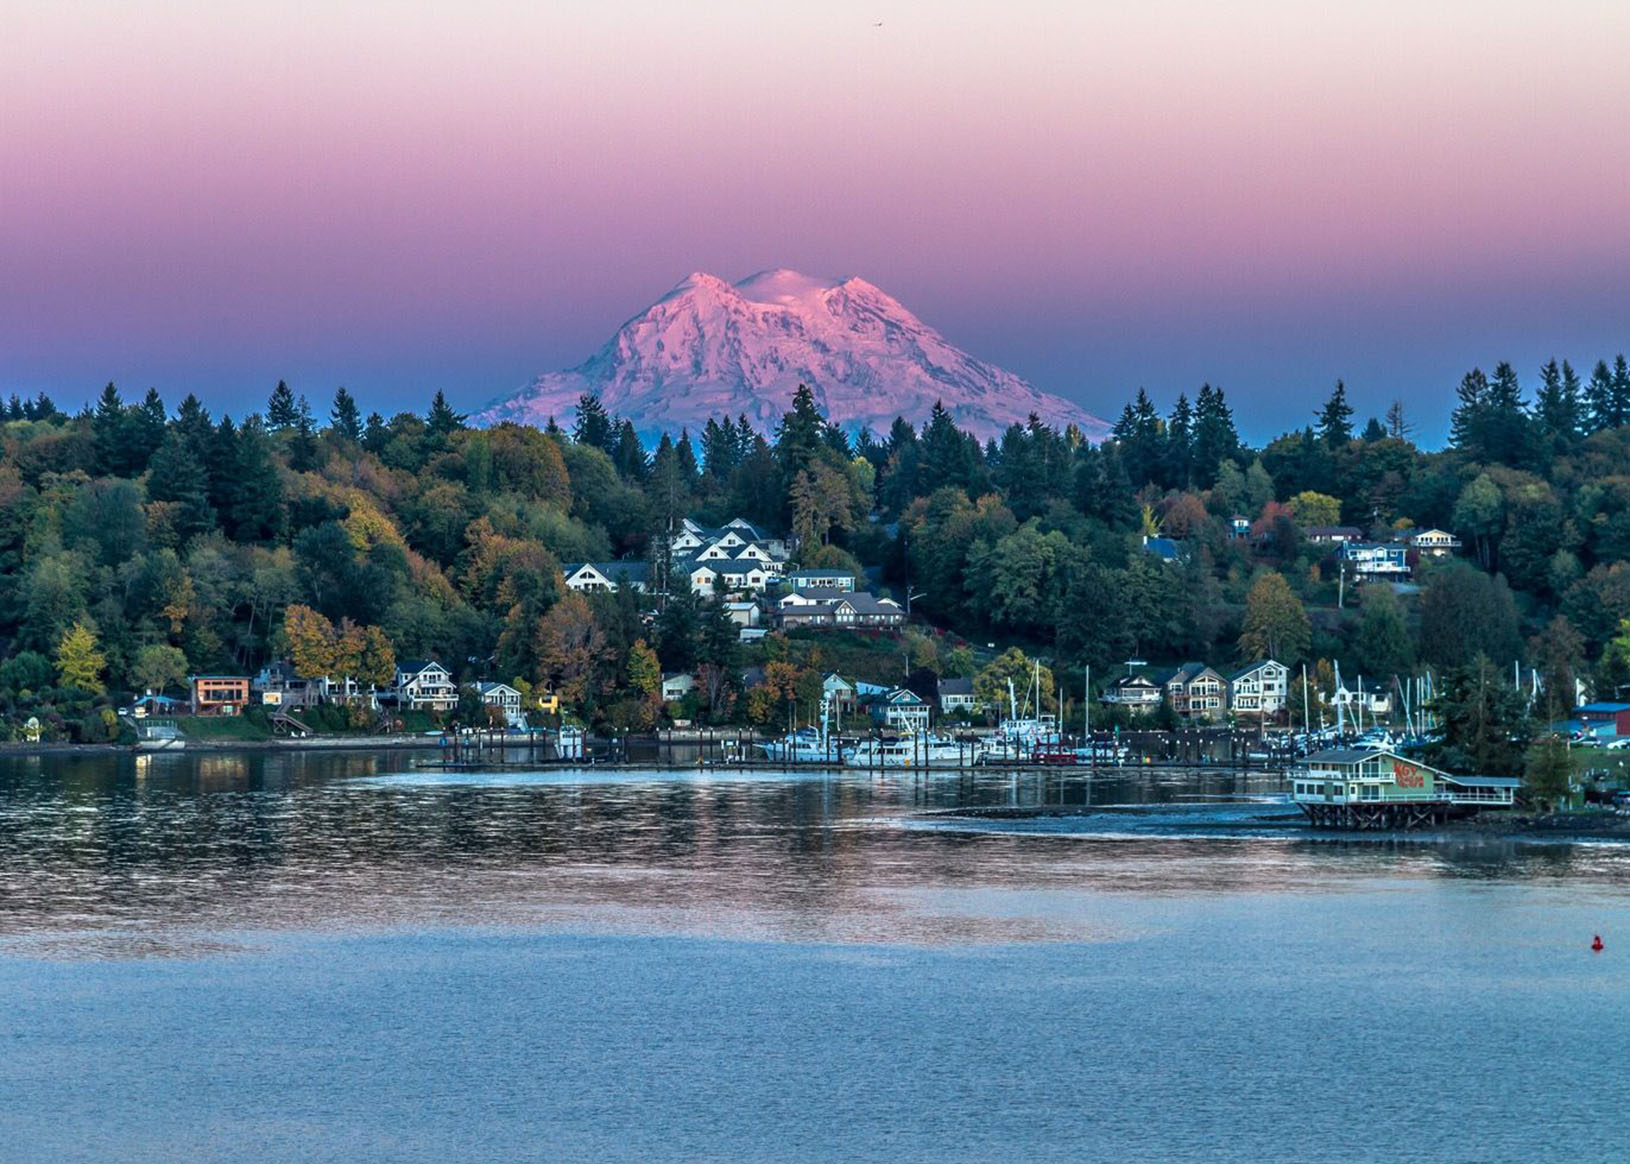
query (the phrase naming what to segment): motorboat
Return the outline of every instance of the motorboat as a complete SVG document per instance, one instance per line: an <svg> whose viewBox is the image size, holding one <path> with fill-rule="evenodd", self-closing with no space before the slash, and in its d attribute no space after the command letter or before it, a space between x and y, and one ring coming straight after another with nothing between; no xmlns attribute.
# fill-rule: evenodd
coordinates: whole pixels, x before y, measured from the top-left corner
<svg viewBox="0 0 1630 1164"><path fill-rule="evenodd" d="M964 768L980 763L984 755L984 745L976 741L962 741L925 733L911 735L868 739L843 752L843 763L846 767L869 769Z"/></svg>

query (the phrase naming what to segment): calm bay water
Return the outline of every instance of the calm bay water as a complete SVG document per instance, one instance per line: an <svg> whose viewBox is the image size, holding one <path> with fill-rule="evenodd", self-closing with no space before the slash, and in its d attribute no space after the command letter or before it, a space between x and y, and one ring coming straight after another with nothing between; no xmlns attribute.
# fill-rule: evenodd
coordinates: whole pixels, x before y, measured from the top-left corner
<svg viewBox="0 0 1630 1164"><path fill-rule="evenodd" d="M1461 1160L1623 1160L1621 1125L1630 1101L1630 845L1530 843L1479 837L1332 839L1296 827L1271 780L1143 774L1127 780L1037 774L912 778L644 773L440 773L410 754L0 758L0 1160ZM1091 803L1088 815L1017 820L948 815L954 808Z"/></svg>

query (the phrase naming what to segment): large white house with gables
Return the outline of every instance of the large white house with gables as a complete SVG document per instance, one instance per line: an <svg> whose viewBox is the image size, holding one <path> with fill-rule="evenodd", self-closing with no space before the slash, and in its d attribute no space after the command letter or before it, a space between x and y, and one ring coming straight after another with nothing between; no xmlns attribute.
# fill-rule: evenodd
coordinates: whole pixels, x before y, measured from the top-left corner
<svg viewBox="0 0 1630 1164"><path fill-rule="evenodd" d="M1252 664L1237 671L1229 677L1229 707L1237 715L1264 718L1275 716L1287 706L1289 688L1289 667L1269 658Z"/></svg>
<svg viewBox="0 0 1630 1164"><path fill-rule="evenodd" d="M399 660L396 665L395 680L393 690L398 708L444 712L453 710L458 704L458 690L450 673L438 662L427 660Z"/></svg>
<svg viewBox="0 0 1630 1164"><path fill-rule="evenodd" d="M688 517L668 542L675 568L689 576L693 590L699 595L711 597L743 593L762 593L784 575L787 567L787 547L784 540L768 537L750 523L738 518L718 529L706 529Z"/></svg>
<svg viewBox="0 0 1630 1164"><path fill-rule="evenodd" d="M573 562L564 564L563 571L566 586L572 590L582 592L607 592L623 587L639 592L646 591L649 571L649 563L639 560L602 562Z"/></svg>

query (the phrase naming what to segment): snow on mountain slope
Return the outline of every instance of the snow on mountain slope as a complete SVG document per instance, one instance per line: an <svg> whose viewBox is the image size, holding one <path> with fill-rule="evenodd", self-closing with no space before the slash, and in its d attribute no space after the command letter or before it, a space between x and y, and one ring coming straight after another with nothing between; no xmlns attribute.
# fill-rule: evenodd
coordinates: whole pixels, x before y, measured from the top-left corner
<svg viewBox="0 0 1630 1164"><path fill-rule="evenodd" d="M822 413L851 431L866 426L883 435L898 415L920 425L939 399L961 426L987 438L1035 413L1055 427L1075 423L1093 440L1101 439L1108 426L1073 403L1037 390L1013 374L964 354L885 292L857 277L834 283L779 268L734 283L703 273L691 274L643 313L626 322L601 350L575 369L544 375L514 395L494 402L473 419L486 425L511 419L543 426L551 416L569 427L580 394L597 393L609 413L632 420L642 435L700 429L710 417L745 414L761 430L769 434L789 406L798 383L808 384Z"/></svg>

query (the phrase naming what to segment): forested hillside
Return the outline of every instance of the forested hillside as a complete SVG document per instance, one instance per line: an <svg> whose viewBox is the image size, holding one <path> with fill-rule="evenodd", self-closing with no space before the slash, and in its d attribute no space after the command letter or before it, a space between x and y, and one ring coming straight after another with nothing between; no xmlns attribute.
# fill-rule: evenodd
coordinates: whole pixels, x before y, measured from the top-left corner
<svg viewBox="0 0 1630 1164"><path fill-rule="evenodd" d="M975 656L952 642L1019 646L1077 677L1086 663L1107 678L1128 657L1230 664L1271 653L1290 665L1333 661L1373 677L1464 666L1483 656L1506 676L1519 658L1540 671L1551 693L1572 692L1576 674L1609 698L1630 680L1630 372L1622 356L1580 378L1568 364L1547 363L1530 391L1506 363L1462 380L1448 449L1417 448L1404 403L1360 423L1339 384L1307 425L1255 450L1242 444L1223 391L1207 386L1161 413L1141 390L1100 447L1035 420L981 446L940 411L918 432L906 423L851 441L802 394L773 434L725 417L646 450L631 425L586 400L571 433L510 425L472 430L438 393L425 415L364 416L342 388L323 419L281 382L258 413L215 417L190 395L171 410L155 390L129 403L109 384L93 407L69 416L44 398L9 403L0 451L0 710L7 733L36 713L61 737L108 738L117 728L108 709L144 689L177 689L192 672L246 673L287 654L303 629L351 647L357 676L379 673L387 656L439 658L461 678L494 678L554 689L587 721L651 722L659 671L708 669L695 714L722 722L754 713L739 676L745 663L787 662L771 682L796 684L823 661L818 647L742 643L717 607L677 588L663 603L631 593L581 596L563 589L562 562L633 557L662 566L666 534L686 515L712 525L739 516L798 539L800 564L872 571L875 586L913 592L913 613L953 638L908 633L901 669L968 674ZM1416 563L1412 586L1352 585L1307 530L1351 525L1378 539L1404 528L1442 528L1464 543L1458 556ZM1182 552L1149 553L1147 537Z"/></svg>

